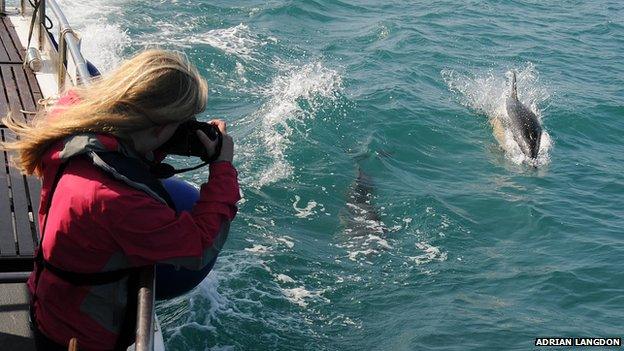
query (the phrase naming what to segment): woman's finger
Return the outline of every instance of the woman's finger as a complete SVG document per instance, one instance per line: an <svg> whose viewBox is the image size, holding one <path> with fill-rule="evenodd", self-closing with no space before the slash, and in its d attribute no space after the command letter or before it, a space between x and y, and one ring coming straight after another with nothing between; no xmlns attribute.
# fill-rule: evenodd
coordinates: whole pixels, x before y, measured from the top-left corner
<svg viewBox="0 0 624 351"><path fill-rule="evenodd" d="M214 119L209 122L209 123L217 127L222 134L227 134L227 127L226 122L220 119Z"/></svg>

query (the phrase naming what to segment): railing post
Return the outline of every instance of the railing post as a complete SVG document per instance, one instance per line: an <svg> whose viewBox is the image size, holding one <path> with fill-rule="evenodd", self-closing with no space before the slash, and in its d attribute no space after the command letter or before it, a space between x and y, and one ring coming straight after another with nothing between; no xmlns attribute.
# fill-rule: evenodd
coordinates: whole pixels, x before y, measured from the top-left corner
<svg viewBox="0 0 624 351"><path fill-rule="evenodd" d="M0 0L0 14L5 14L5 9L6 3L5 5L5 0Z"/></svg>
<svg viewBox="0 0 624 351"><path fill-rule="evenodd" d="M137 308L136 335L135 344L135 351L153 351L154 331L154 293L155 281L154 266L150 267L147 267L140 272Z"/></svg>
<svg viewBox="0 0 624 351"><path fill-rule="evenodd" d="M25 0L20 0L20 12L23 17L25 14Z"/></svg>
<svg viewBox="0 0 624 351"><path fill-rule="evenodd" d="M45 27L46 11L46 0L39 0L40 2L39 9L38 14L39 12L39 27L38 25L39 48L42 52L44 49L45 37L46 31Z"/></svg>
<svg viewBox="0 0 624 351"><path fill-rule="evenodd" d="M63 91L63 88L65 83L66 73L67 55L66 30L60 31L58 52L59 56L58 63L58 85L59 93Z"/></svg>

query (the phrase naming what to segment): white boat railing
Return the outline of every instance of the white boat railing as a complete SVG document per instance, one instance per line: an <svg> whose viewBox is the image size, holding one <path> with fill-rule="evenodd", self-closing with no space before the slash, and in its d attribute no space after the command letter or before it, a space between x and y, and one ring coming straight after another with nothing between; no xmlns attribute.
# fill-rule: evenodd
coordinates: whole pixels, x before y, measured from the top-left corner
<svg viewBox="0 0 624 351"><path fill-rule="evenodd" d="M47 54L52 64L57 80L58 91L62 92L69 77L73 86L88 84L91 78L87 63L80 50L80 40L78 36L72 28L57 2L53 0L20 0L19 5L19 9L22 16L31 18L35 15L33 32L33 36L37 37L35 41L28 43L29 47L35 47L41 52ZM58 32L55 39L51 39L46 28L46 19L53 21ZM6 0L0 0L0 13L6 14ZM53 41L58 39L58 44ZM37 43L35 46L33 42Z"/></svg>
<svg viewBox="0 0 624 351"><path fill-rule="evenodd" d="M39 12L39 28L40 46L46 31L45 24L46 7L48 6L58 22L59 37L57 56L58 54L58 67L59 87L63 87L65 82L65 74L67 69L68 51L75 69L74 75L75 79L74 84L77 85L88 84L91 78L86 61L82 55L80 49L79 40L77 36L70 26L65 16L61 10L58 4L55 0L39 0L42 7ZM22 4L25 1L21 0Z"/></svg>

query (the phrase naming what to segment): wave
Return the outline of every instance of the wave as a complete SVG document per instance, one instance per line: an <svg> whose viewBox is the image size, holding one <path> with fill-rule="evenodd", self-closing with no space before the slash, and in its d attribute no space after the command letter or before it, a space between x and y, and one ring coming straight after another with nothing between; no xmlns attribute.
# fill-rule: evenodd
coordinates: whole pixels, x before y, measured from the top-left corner
<svg viewBox="0 0 624 351"><path fill-rule="evenodd" d="M257 48L265 45L272 41L276 41L274 37L262 38L251 30L247 25L242 23L234 27L210 30L202 34L191 37L186 42L196 44L198 43L207 44L222 51L227 54L237 56L243 59L252 61L256 59Z"/></svg>
<svg viewBox="0 0 624 351"><path fill-rule="evenodd" d="M250 132L242 141L240 156L244 161L241 166L244 174L255 174L244 179L245 183L253 187L259 188L289 177L293 174L293 167L287 159L287 151L292 143L291 139L297 127L301 126L306 119L313 119L319 109L329 102L336 100L342 85L342 78L337 71L326 68L321 62L317 61L299 66L288 64L282 64L282 73L277 76L267 88L261 90L267 100L258 110L240 121L240 124L249 128Z"/></svg>
<svg viewBox="0 0 624 351"><path fill-rule="evenodd" d="M271 258L276 252L272 247L260 250L253 249L220 256L218 265L198 287L188 294L171 300L160 302L157 307L157 313L163 317L161 324L168 348L179 348L181 344L187 346L188 336L198 332L204 338L209 338L215 347L232 347L238 349L249 349L248 339L256 336L256 325L265 325L307 339L319 337L311 331L310 320L306 318L306 309L312 304L324 304L330 302L324 295L325 289L316 289L283 273L273 272ZM224 329L235 331L237 335L236 339L222 339ZM281 339L285 346L289 344L289 340ZM282 309L287 309L290 313L283 313Z"/></svg>
<svg viewBox="0 0 624 351"><path fill-rule="evenodd" d="M132 42L128 33L120 24L114 23L111 19L116 17L123 13L123 9L124 1L97 1L59 0L59 4L73 29L77 31L81 37L86 38L81 43L81 50L85 58L91 62L102 72L106 72L118 66L124 57L124 51L129 48Z"/></svg>

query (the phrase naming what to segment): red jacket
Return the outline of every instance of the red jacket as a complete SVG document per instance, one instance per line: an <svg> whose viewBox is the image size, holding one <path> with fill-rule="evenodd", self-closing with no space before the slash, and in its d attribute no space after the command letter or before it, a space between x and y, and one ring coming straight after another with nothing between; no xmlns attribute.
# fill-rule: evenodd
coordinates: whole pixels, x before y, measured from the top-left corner
<svg viewBox="0 0 624 351"><path fill-rule="evenodd" d="M201 185L200 196L192 211L179 214L155 198L116 179L97 167L87 157L77 156L70 158L52 198L49 214L44 211L55 174L65 155L64 142L60 141L50 148L43 158L43 175L39 219L40 229L48 215L43 245L43 256L50 264L67 271L86 273L114 270L168 261L192 269L199 269L210 261L223 245L223 238L218 237L223 227L234 218L237 210L235 204L240 198L236 170L229 161L211 164L208 182ZM127 278L115 283L97 286L74 286L62 280L47 270L43 270L36 285L33 273L27 284L32 295L36 292L35 313L39 329L55 342L67 345L71 338L76 337L80 348L90 350L113 349L124 316ZM119 145L114 137L99 134L96 140L107 148L114 149Z"/></svg>

